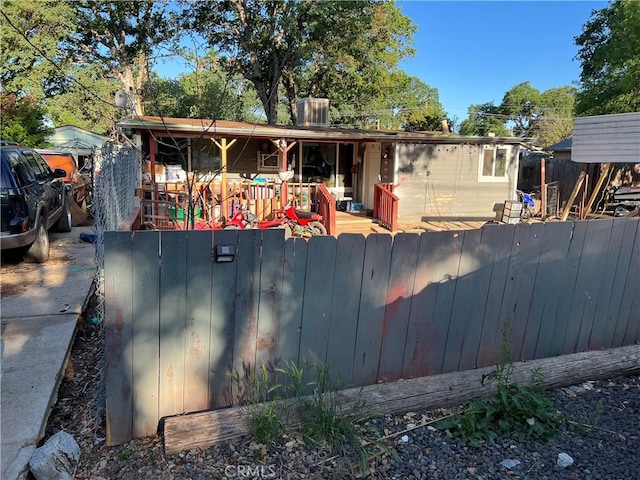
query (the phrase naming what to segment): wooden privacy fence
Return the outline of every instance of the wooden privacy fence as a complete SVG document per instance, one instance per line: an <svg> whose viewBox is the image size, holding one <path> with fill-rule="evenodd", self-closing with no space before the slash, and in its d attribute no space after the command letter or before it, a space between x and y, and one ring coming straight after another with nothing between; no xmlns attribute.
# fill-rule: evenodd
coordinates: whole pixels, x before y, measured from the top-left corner
<svg viewBox="0 0 640 480"><path fill-rule="evenodd" d="M241 371L243 362L255 365L284 358L299 362L325 362L351 386L471 369L496 364L501 356L501 326L508 317L511 323L511 347L514 360L525 360L632 344L640 339L640 236L637 218L488 226L474 231L415 233L328 236L285 240L282 230L106 232L105 237L105 270L107 441L112 445L155 433L162 417L230 406L231 382L227 372ZM234 262L216 263L211 245L236 246Z"/></svg>

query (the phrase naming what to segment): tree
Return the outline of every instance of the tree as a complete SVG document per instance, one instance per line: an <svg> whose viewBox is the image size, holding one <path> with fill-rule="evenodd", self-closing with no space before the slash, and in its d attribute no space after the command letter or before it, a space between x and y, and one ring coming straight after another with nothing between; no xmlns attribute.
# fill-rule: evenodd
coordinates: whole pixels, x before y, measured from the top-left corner
<svg viewBox="0 0 640 480"><path fill-rule="evenodd" d="M0 128L0 136L2 139L14 141L28 147L42 147L48 145L46 138L54 130L46 125L45 120L44 111L34 98L30 96L18 99L15 94L2 92L0 95L0 109L2 113L2 120Z"/></svg>
<svg viewBox="0 0 640 480"><path fill-rule="evenodd" d="M56 92L42 102L46 110L47 115L56 126L67 125L76 126L102 135L111 136L115 133L116 123L121 117L123 112L114 106L114 92L121 87L119 82L104 77L102 67L94 63L87 65L72 65L67 72L67 77L59 82Z"/></svg>
<svg viewBox="0 0 640 480"><path fill-rule="evenodd" d="M505 125L507 119L504 115L500 114L500 108L494 105L493 102L482 104L477 104L471 105L468 109L468 118L463 121L460 126L460 134L471 136L486 136L490 133L500 136L509 136L509 132Z"/></svg>
<svg viewBox="0 0 640 480"><path fill-rule="evenodd" d="M414 49L410 47L415 27L409 18L403 15L392 2L317 2L312 12L316 27L297 63L283 71L283 83L292 122L296 121L296 104L298 98L308 96L329 98L339 124L343 118L353 122L353 113L364 122L376 121L390 128L399 128L398 109L412 106L397 100L404 94L422 105L429 97L422 90L426 85L416 79L412 79L398 67L400 60L414 54ZM419 91L406 90L415 86Z"/></svg>
<svg viewBox="0 0 640 480"><path fill-rule="evenodd" d="M581 64L580 88L577 94L576 112L580 115L594 115L640 111L640 2L629 0L615 0L602 10L593 11L581 34L574 39L579 49L577 57Z"/></svg>
<svg viewBox="0 0 640 480"><path fill-rule="evenodd" d="M65 78L69 61L60 48L63 43L69 41L71 34L75 29L72 5L66 2L52 1L34 2L6 0L2 4L2 13L3 23L0 38L0 79L4 92L14 92L18 96L29 94L36 102L50 95L60 80Z"/></svg>
<svg viewBox="0 0 640 480"><path fill-rule="evenodd" d="M297 99L306 96L330 96L334 107L343 103L357 104L365 91L373 98L378 98L376 76L383 71L382 64L388 69L397 66L398 59L411 50L403 46L411 35L410 21L391 3L368 0L357 2L304 2L289 0L258 2L250 0L236 0L225 2L196 2L188 16L192 18L191 27L205 36L212 47L221 52L220 63L252 83L263 105L268 123L276 123L280 99L279 88L283 83L291 120L295 123Z"/></svg>
<svg viewBox="0 0 640 480"><path fill-rule="evenodd" d="M552 88L542 93L541 98L541 115L537 118L536 135L539 144L543 146L548 146L554 144L571 137L573 129L573 125L576 88L571 86L564 86L566 87Z"/></svg>
<svg viewBox="0 0 640 480"><path fill-rule="evenodd" d="M244 79L217 71L207 69L184 74L175 79L162 79L156 75L152 75L151 86L146 102L145 109L149 115L184 118L196 118L221 119L237 121L257 122L261 116L255 113L256 105L260 103L255 95L254 91L247 86Z"/></svg>
<svg viewBox="0 0 640 480"><path fill-rule="evenodd" d="M105 77L119 80L126 91L134 92L135 106L138 114L144 114L143 100L150 81L150 58L154 50L171 41L176 33L178 25L177 18L179 13L169 10L169 0L155 1L122 1L78 0L74 4L78 19L77 32L69 49L74 58L81 63L96 63L102 66Z"/></svg>
<svg viewBox="0 0 640 480"><path fill-rule="evenodd" d="M504 96L501 104L498 109L499 113L507 118L515 124L513 131L516 136L529 137L533 135L535 128L536 120L541 113L541 95L540 91L531 86L530 82L525 82L511 88Z"/></svg>

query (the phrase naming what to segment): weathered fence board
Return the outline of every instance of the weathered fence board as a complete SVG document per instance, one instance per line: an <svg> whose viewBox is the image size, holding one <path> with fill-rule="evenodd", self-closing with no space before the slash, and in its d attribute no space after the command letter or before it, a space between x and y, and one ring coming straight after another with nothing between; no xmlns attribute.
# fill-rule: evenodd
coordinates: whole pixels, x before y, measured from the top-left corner
<svg viewBox="0 0 640 480"><path fill-rule="evenodd" d="M308 244L306 240L298 238L294 238L285 241L284 252L283 289L281 301L282 309L282 316L280 324L280 336L278 344L278 358L298 363L300 352L300 340L302 324L302 311L304 294Z"/></svg>
<svg viewBox="0 0 640 480"><path fill-rule="evenodd" d="M326 362L331 368L331 372L336 378L340 377L345 384L351 385L353 380L354 346L356 342L359 314L365 246L365 236L354 234L343 234L338 237L335 264L331 310L329 321L329 336Z"/></svg>
<svg viewBox="0 0 640 480"><path fill-rule="evenodd" d="M231 400L231 381L228 374L233 371L233 351L236 316L235 308L237 287L236 283L237 267L238 261L214 263L212 271L212 298L211 313L208 388L209 408L214 408L227 406ZM231 230L223 230L214 232L213 241L214 248L218 245L238 245L238 232ZM237 251L237 256L241 255L241 252Z"/></svg>
<svg viewBox="0 0 640 480"><path fill-rule="evenodd" d="M621 344L625 345L640 341L640 244L639 235L636 233L636 241L634 246L629 269L620 311L620 317L623 319L628 318L624 336ZM640 220L634 219L635 223L638 224ZM640 226L636 227L640 230Z"/></svg>
<svg viewBox="0 0 640 480"><path fill-rule="evenodd" d="M256 366L256 353L258 333L258 309L260 293L261 239L260 234L246 235L242 234L238 236L237 251L235 262L237 267L236 276L235 313L233 339L233 364L232 371L243 373L243 366Z"/></svg>
<svg viewBox="0 0 640 480"><path fill-rule="evenodd" d="M579 332L576 342L571 351L584 351L590 347L589 342L594 322L594 315L599 301L608 302L610 294L610 284L605 283L609 266L614 266L617 261L617 251L615 256L610 256L609 247L613 224L613 219L608 219L589 222L587 233L587 240L584 247L579 272L579 278L577 286L577 292L583 303L578 303L578 308L582 307L582 315L579 322L580 326Z"/></svg>
<svg viewBox="0 0 640 480"><path fill-rule="evenodd" d="M453 309L453 302L455 295L456 281L460 262L463 243L463 235L458 233L442 232L446 234L439 236L436 251L437 273L435 286L437 293L434 306L434 326L429 348L434 352L433 358L435 362L434 367L438 369L433 373L446 373L445 364L450 367L445 357L446 349L446 340L450 326L451 313Z"/></svg>
<svg viewBox="0 0 640 480"><path fill-rule="evenodd" d="M477 363L478 367L484 367L499 363L501 356L501 333L503 318L499 315L502 304L502 297L505 287L509 265L509 261L515 229L515 225L494 226L483 229L483 245L493 251L493 263L491 269L491 274L484 312L483 325Z"/></svg>
<svg viewBox="0 0 640 480"><path fill-rule="evenodd" d="M133 284L132 271L133 260L132 251L132 232L106 232L104 236L105 288L105 303L109 309L109 320L105 326L106 360L106 412L109 420L107 424L107 444L114 445L124 443L133 438L133 405L132 384L134 380L132 340L133 336L132 297Z"/></svg>
<svg viewBox="0 0 640 480"><path fill-rule="evenodd" d="M538 325L537 334L528 324L523 347L523 357L528 358L543 358L549 356L549 348L553 341L554 327L557 323L556 314L561 293L566 287L563 283L562 272L561 268L566 259L573 232L573 224L569 222L560 222L552 228L545 228L535 284L533 294L532 304L528 319L534 325Z"/></svg>
<svg viewBox="0 0 640 480"><path fill-rule="evenodd" d="M569 318L571 311L577 276L582 250L586 236L587 222L576 222L574 225L573 233L565 261L558 265L558 275L561 275L563 288L558 293L558 308L555 317L557 320L555 326L551 344L548 352L550 356L559 355L563 353L563 348L568 332Z"/></svg>
<svg viewBox="0 0 640 480"><path fill-rule="evenodd" d="M208 375L209 367L210 337L212 294L212 270L213 266L211 233L206 231L189 231L187 235L186 256L187 265L186 314L186 326L184 407L185 411L195 411L204 410L209 407Z"/></svg>
<svg viewBox="0 0 640 480"><path fill-rule="evenodd" d="M258 312L258 322L256 346L256 356L255 365L267 364L272 365L277 365L281 310L281 293L283 288L284 240L284 229L272 229L262 231L262 261L260 271L260 278Z"/></svg>
<svg viewBox="0 0 640 480"><path fill-rule="evenodd" d="M327 354L329 331L329 320L331 309L332 284L334 279L336 242L336 238L327 236L318 236L309 238L303 309L302 316L302 327L300 343L300 363L311 365L320 365L325 363ZM315 373L307 367L304 378L306 382L315 381ZM309 385L307 389L312 390L313 386Z"/></svg>
<svg viewBox="0 0 640 480"><path fill-rule="evenodd" d="M482 244L483 229L464 231L463 246L463 251L458 272L457 284L452 313L452 323L447 341L447 357L451 351L451 368L458 370L476 369L478 353L483 326L483 318L491 274L492 253L491 248ZM459 356L458 361L454 360L456 350Z"/></svg>
<svg viewBox="0 0 640 480"><path fill-rule="evenodd" d="M609 343L606 338L605 333L607 330L607 317L606 313L611 306L611 301L618 263L623 241L625 222L620 218L616 218L611 220L609 228L609 234L607 252L600 265L601 271L594 275L601 276L600 295L595 296L596 304L592 312L592 324L587 341L588 349L596 349L603 348L604 343Z"/></svg>
<svg viewBox="0 0 640 480"><path fill-rule="evenodd" d="M160 277L159 294L160 364L159 369L160 397L159 412L161 417L168 415L172 412L184 412L185 358L184 352L185 342L185 332L186 292L187 288L186 279L187 264L186 259L186 243L187 235L178 231L165 231L160 234ZM139 237L134 237L134 243L142 239ZM135 286L139 279L135 279ZM135 263L140 260L135 258ZM143 291L138 293L144 295Z"/></svg>
<svg viewBox="0 0 640 480"><path fill-rule="evenodd" d="M142 291L145 295L132 295L133 360L133 409L135 413L133 420L133 433L134 437L146 436L155 432L160 418L159 413L159 384L157 375L160 359L160 336L158 303L159 305L159 287L160 263L158 259L159 247L159 237L152 232L144 231L135 235L132 247L132 256L137 260L132 264L133 270L134 285Z"/></svg>
<svg viewBox="0 0 640 480"><path fill-rule="evenodd" d="M522 356L522 349L527 323L527 318L529 313L540 253L542 235L546 224L538 223L532 224L517 224L514 236L505 292L500 316L503 320L509 318L511 326L511 353L514 360L525 360Z"/></svg>
<svg viewBox="0 0 640 480"><path fill-rule="evenodd" d="M511 319L511 349L515 360L531 360L572 352L629 345L640 340L640 237L638 218L492 226L475 231L411 234L298 238L285 240L282 230L215 231L111 232L105 235L105 308L106 312L108 444L112 445L155 432L159 420L166 416L229 406L234 400L232 370L243 374L243 361L249 369L287 359L304 369L304 382L317 380L308 363L327 364L335 381L338 375L346 385L363 386L390 379L418 377L489 366L500 361L503 323ZM215 245L234 245L236 253L233 262L216 263Z"/></svg>
<svg viewBox="0 0 640 480"><path fill-rule="evenodd" d="M640 248L640 218L633 221L626 221L625 226L623 242L618 263L617 273L613 288L612 303L613 308L609 316L609 321L616 326L611 337L612 346L624 344L624 340L629 319L634 311L637 319L640 315L640 305L636 304L634 309L630 302L638 300L640 288L638 284L638 272L640 272L640 260L637 255Z"/></svg>
<svg viewBox="0 0 640 480"><path fill-rule="evenodd" d="M392 240L391 235L381 234L367 235L365 246L365 257L362 278L362 291L360 305L360 315L357 329L353 369L353 385L360 386L375 383L377 379L385 307L384 298L388 287Z"/></svg>
<svg viewBox="0 0 640 480"><path fill-rule="evenodd" d="M413 233L402 233L397 235L394 240L389 277L389 284L386 295L384 319L382 333L382 342L378 372L378 376L386 381L393 381L399 379L402 372L409 315L413 293L420 239L420 235Z"/></svg>

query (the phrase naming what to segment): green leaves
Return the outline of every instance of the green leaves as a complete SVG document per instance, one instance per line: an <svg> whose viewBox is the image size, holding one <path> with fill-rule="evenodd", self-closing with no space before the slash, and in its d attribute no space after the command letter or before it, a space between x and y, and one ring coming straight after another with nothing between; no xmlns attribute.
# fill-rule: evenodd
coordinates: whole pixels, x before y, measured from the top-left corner
<svg viewBox="0 0 640 480"><path fill-rule="evenodd" d="M502 361L492 373L483 378L483 385L488 381L496 381L496 392L490 397L472 401L461 411L454 416L437 423L435 427L441 429L447 429L473 447L480 447L482 441L492 441L502 435L512 435L521 440L532 438L543 440L549 440L554 437L563 418L551 402L543 393L543 382L538 371L533 372L529 385L524 386L512 383L509 379L513 369L510 348L510 322L508 319L503 326Z"/></svg>
<svg viewBox="0 0 640 480"><path fill-rule="evenodd" d="M579 48L577 58L581 64L580 89L577 96L576 112L582 115L596 115L640 111L640 2L629 0L615 0L602 10L594 11L589 20L583 27L583 32L574 40Z"/></svg>

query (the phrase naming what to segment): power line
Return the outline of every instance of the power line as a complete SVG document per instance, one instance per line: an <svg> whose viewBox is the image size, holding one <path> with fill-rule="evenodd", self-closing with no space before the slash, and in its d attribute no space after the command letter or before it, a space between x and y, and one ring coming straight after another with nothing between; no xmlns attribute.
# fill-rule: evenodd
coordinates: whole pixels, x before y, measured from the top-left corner
<svg viewBox="0 0 640 480"><path fill-rule="evenodd" d="M48 57L44 51L32 43L30 39L19 29L15 26L6 14L2 10L0 12L11 28L23 38L40 56L49 62L61 73L65 75L65 78L69 78L71 81L79 86L91 96L99 101L112 107L116 107L116 105L103 99L96 94L94 92L72 76L68 76L64 69L58 65L55 61Z"/></svg>

